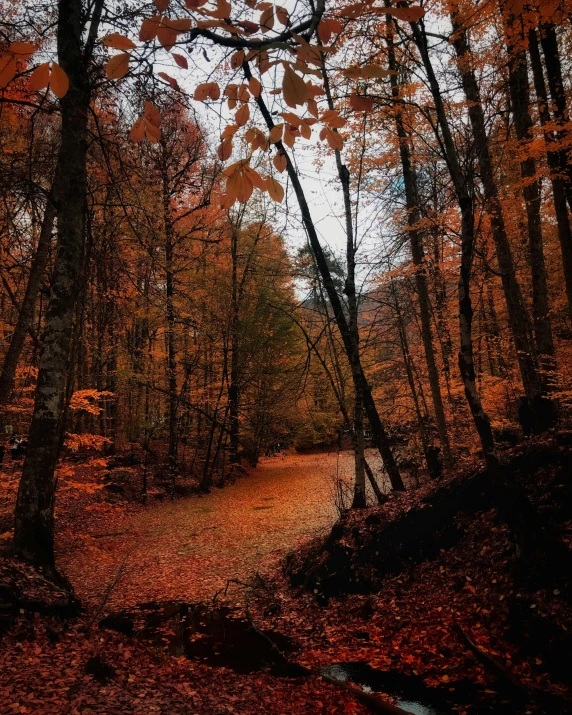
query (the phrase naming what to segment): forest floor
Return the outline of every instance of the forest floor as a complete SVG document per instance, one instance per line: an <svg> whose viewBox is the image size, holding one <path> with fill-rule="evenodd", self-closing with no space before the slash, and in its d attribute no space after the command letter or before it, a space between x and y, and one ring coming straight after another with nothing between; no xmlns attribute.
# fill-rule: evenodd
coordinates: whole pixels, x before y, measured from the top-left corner
<svg viewBox="0 0 572 715"><path fill-rule="evenodd" d="M313 593L291 588L278 565L293 547L302 554L310 536L323 540L337 516L333 501L333 476L351 472L351 456L328 454L268 458L254 473L208 495L146 505L106 500L102 488L105 460L93 460L88 464L62 464L58 508L58 564L70 579L86 610L68 621L22 609L4 637L0 657L0 713L74 714L79 713L155 713L211 715L364 713L368 710L350 693L316 678L275 677L267 672L237 672L215 658L188 659L181 652L149 646L149 642L97 626L100 618L110 612L127 610L131 617L139 604L151 601L221 604L253 619L259 628L288 636L292 649L292 659L315 671L338 663L364 664L375 671L405 675L404 689L428 685L452 696L456 706L422 707L416 713L443 713L535 712L535 703L515 704L514 692L505 693L491 669L479 661L454 630L460 626L480 646L499 659L526 688L535 687L566 696L567 686L547 671L542 658L515 645L508 636L508 603L520 597L528 609L565 628L571 625L567 605L558 588L520 593L513 582L514 557L508 532L491 508L478 513L476 519L459 518L462 538L433 557L385 579L378 592L347 594L319 606ZM387 505L366 510L350 523L354 536L365 529L365 520L374 513L391 522L421 503L435 487L430 485L393 497ZM8 526L19 472L9 469L0 476L0 522ZM0 577L10 575L11 559L0 560ZM168 638L177 629L167 622L164 632ZM396 692L382 683L376 690ZM264 574L262 579L251 579L256 572Z"/></svg>

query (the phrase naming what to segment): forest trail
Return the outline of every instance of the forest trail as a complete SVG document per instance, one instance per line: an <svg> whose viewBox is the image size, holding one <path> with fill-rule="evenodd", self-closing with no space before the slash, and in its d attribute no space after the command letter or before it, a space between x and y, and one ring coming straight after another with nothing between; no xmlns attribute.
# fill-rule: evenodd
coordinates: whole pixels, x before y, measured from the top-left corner
<svg viewBox="0 0 572 715"><path fill-rule="evenodd" d="M228 579L244 580L274 564L300 541L330 527L336 518L333 491L333 477L337 474L353 477L353 459L350 453L341 453L339 461L335 452L319 454L286 456L263 459L255 471L223 489L214 489L210 494L185 498L151 507L140 512L124 514L111 529L107 519L69 554L62 555L60 562L82 600L93 603L100 601L124 562L123 574L107 599L106 610L148 601L176 599L196 601L212 598L218 590L225 588Z"/></svg>

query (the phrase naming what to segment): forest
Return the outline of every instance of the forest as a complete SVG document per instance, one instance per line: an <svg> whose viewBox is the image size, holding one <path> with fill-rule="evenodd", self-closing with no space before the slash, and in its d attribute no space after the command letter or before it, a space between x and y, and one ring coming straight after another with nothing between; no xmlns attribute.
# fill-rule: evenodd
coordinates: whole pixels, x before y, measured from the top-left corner
<svg viewBox="0 0 572 715"><path fill-rule="evenodd" d="M572 714L572 3L567 0L252 0L0 0L0 714L77 715L333 715L370 713L544 715Z"/></svg>

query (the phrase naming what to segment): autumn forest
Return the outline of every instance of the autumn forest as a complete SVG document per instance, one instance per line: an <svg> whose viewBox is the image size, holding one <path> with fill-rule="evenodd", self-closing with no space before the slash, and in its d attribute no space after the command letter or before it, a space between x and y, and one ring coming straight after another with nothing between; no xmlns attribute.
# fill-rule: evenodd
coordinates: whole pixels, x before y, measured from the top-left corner
<svg viewBox="0 0 572 715"><path fill-rule="evenodd" d="M283 4L253 0L56 0L0 0L0 714L295 715L362 713L555 715L572 712L572 96L572 5L566 0L283 0Z"/></svg>

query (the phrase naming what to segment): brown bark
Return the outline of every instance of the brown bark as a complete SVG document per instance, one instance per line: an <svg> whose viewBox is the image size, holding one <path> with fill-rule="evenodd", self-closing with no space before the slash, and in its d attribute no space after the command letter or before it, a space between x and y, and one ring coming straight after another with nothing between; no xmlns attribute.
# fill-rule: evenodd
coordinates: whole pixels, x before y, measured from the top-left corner
<svg viewBox="0 0 572 715"><path fill-rule="evenodd" d="M509 61L509 92L516 136L520 144L520 151L524 156L520 163L520 167L523 184L522 191L526 208L529 243L532 292L532 312L535 337L539 358L544 391L548 388L551 375L555 368L554 351L543 244L543 238L541 216L541 182L536 176L536 161L528 153L530 144L533 138L530 112L528 70L522 21L511 17L507 24L506 33L508 41Z"/></svg>
<svg viewBox="0 0 572 715"><path fill-rule="evenodd" d="M434 100L438 124L441 131L442 144L446 161L456 194L461 214L461 262L458 286L460 345L458 361L466 398L481 444L488 468L494 473L498 473L498 462L489 418L483 408L476 384L473 350L472 325L473 311L470 290L470 282L475 238L474 231L473 200L462 171L460 162L447 117L444 104L428 51L428 46L423 24L412 23L411 27L429 82L430 90Z"/></svg>
<svg viewBox="0 0 572 715"><path fill-rule="evenodd" d="M18 319L10 341L9 347L0 370L0 407L7 403L12 392L17 365L30 327L33 320L37 297L47 264L56 214L57 170L53 184L47 198L41 229L24 296L19 309Z"/></svg>
<svg viewBox="0 0 572 715"><path fill-rule="evenodd" d="M531 326L528 313L516 275L514 261L505 226L497 185L495 178L479 88L471 64L471 55L466 32L457 13L452 11L451 18L454 32L453 44L457 57L462 84L468 105L467 109L472 130L475 150L484 191L486 208L491 225L492 235L506 303L511 331L514 340L521 377L525 394L531 405L538 399L542 392L542 386L536 363L536 351L531 336Z"/></svg>
<svg viewBox="0 0 572 715"><path fill-rule="evenodd" d="M544 130L544 138L547 145L547 161L549 169L553 196L554 208L562 257L569 316L572 321L572 233L566 203L566 195L565 184L561 174L561 161L558 151L551 148L555 146L555 138L549 128L551 123L547 91L545 82L540 54L537 34L535 30L530 30L528 36L528 46L531 63L540 122Z"/></svg>
<svg viewBox="0 0 572 715"><path fill-rule="evenodd" d="M82 49L84 20L81 0L59 0L57 33L58 61L70 80L69 90L61 101L61 140L58 163L62 179L59 188L59 203L57 213L58 243L50 301L47 311L33 415L28 440L29 444L17 497L13 546L14 552L32 562L54 568L54 507L55 489L54 472L59 453L67 373L75 306L79 294L87 185L86 169L88 116L90 99L88 76L89 50ZM103 0L93 7L87 45L89 49L97 35Z"/></svg>
<svg viewBox="0 0 572 715"><path fill-rule="evenodd" d="M417 228L420 220L420 203L416 173L411 156L411 139L405 127L399 101L399 90L397 77L395 73L391 75L392 97L396 100L395 119L406 199L409 241L415 272L415 286L418 299L421 323L421 333L436 424L445 462L448 468L452 466L452 458L434 347L431 326L431 308L422 238ZM388 35L389 70L396 70L395 53L391 34Z"/></svg>
<svg viewBox="0 0 572 715"><path fill-rule="evenodd" d="M309 208L295 167L281 142L276 142L277 149L286 155L288 175L295 192L302 216L303 221L320 273L326 291L332 307L348 359L353 360L354 369L353 376L356 391L362 391L365 412L368 418L376 446L379 450L393 490L404 490L404 485L396 462L389 443L389 439L374 402L372 393L359 358L359 348L349 327L340 298L337 292L311 216ZM259 96L255 100L270 131L274 125L272 117L263 99ZM251 79L250 70L246 62L243 67L246 79Z"/></svg>

